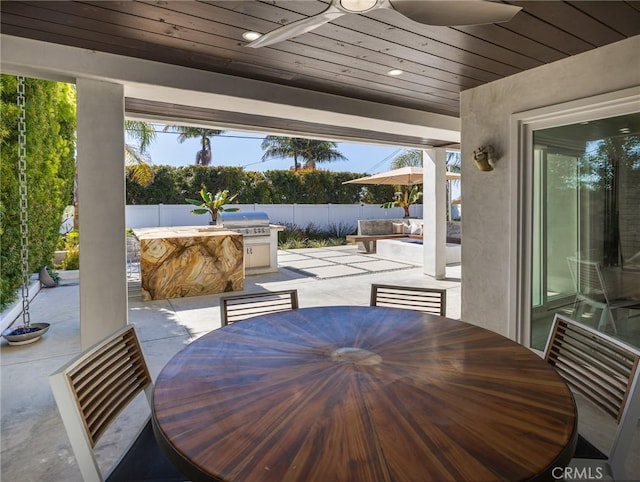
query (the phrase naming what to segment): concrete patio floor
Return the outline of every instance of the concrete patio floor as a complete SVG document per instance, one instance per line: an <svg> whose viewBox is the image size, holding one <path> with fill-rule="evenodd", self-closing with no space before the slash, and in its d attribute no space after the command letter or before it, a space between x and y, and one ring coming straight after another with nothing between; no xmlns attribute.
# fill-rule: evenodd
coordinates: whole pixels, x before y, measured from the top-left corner
<svg viewBox="0 0 640 482"><path fill-rule="evenodd" d="M41 290L30 305L31 322L51 322L51 329L39 342L24 346L9 346L3 338L0 348L1 378L1 451L0 480L21 482L52 481L80 481L81 477L49 386L48 376L80 351L79 322L79 286L76 272L64 273L59 287ZM245 292L297 288L301 307L328 305L368 305L371 283L403 284L447 289L447 316L460 318L460 266L448 266L446 280L437 280L425 275L420 266L386 260L373 255L364 255L357 252L355 246L279 251L279 269L277 273L247 277L245 284ZM220 328L219 298L223 295L213 295L157 301L141 302L134 289L129 300L129 322L135 325L151 372L154 378L174 354L187 344L210 330ZM140 399L124 412L117 424L107 432L98 445L97 452L101 466L107 467L111 465L148 412L145 401ZM605 442L613 434L606 421L595 415L580 421L591 425ZM636 450L628 467L640 474L640 450Z"/></svg>

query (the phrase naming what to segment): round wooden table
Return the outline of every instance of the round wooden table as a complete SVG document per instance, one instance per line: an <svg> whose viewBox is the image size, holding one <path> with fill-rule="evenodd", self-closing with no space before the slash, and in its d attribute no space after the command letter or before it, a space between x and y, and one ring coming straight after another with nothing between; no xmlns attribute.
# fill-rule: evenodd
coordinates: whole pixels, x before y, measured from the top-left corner
<svg viewBox="0 0 640 482"><path fill-rule="evenodd" d="M164 368L155 383L153 409L154 430L165 453L191 480L339 482L549 480L552 467L566 465L573 453L577 437L575 404L569 389L551 367L531 351L498 334L456 320L399 309L369 307L339 306L302 309L252 318L209 333L181 350Z"/></svg>

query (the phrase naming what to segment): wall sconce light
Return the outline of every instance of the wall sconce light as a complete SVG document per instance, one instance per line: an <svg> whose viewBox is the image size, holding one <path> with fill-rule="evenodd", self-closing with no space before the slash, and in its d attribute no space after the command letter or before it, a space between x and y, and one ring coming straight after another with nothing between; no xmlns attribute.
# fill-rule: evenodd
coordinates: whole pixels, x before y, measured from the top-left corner
<svg viewBox="0 0 640 482"><path fill-rule="evenodd" d="M482 146L473 151L474 158L476 165L480 171L491 171L494 169L493 165L497 158L496 157L495 151L492 145L488 145L486 146Z"/></svg>

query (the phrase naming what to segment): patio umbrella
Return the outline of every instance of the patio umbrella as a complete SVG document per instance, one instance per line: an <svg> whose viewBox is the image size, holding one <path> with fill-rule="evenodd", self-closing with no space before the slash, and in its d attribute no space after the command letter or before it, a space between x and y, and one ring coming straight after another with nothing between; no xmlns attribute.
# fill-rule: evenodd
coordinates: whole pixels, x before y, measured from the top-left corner
<svg viewBox="0 0 640 482"><path fill-rule="evenodd" d="M398 185L411 186L423 183L423 174L424 172L422 167L409 166L380 173L344 182L343 184L353 183L358 184ZM460 178L460 173L446 172L446 180L455 180Z"/></svg>

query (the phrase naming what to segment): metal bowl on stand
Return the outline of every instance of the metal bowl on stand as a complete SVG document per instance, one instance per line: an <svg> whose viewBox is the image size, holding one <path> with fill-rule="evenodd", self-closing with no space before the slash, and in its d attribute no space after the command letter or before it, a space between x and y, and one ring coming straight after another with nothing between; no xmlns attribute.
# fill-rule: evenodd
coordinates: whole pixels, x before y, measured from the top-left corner
<svg viewBox="0 0 640 482"><path fill-rule="evenodd" d="M21 328L24 330L23 326L17 329L10 328L3 331L2 335L10 345L23 345L35 342L48 331L50 324L48 323L31 323L30 325L31 331L20 333ZM17 335L13 333L18 332Z"/></svg>

